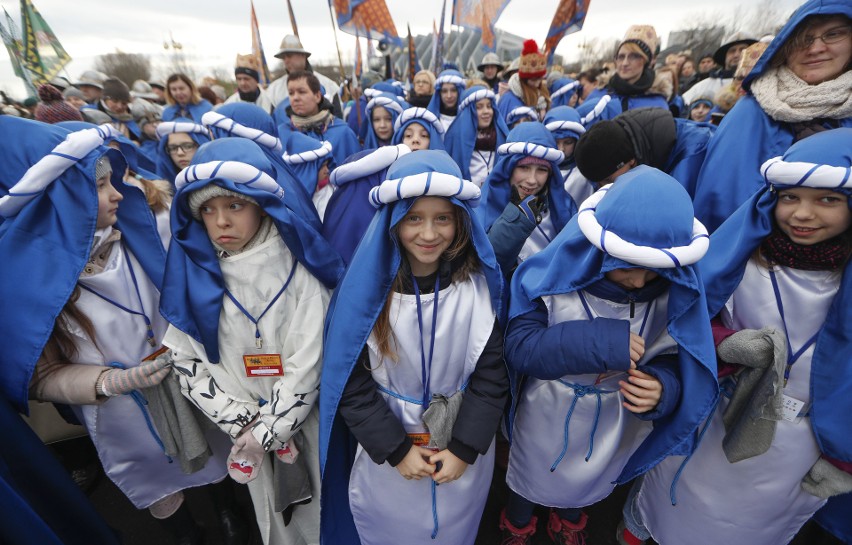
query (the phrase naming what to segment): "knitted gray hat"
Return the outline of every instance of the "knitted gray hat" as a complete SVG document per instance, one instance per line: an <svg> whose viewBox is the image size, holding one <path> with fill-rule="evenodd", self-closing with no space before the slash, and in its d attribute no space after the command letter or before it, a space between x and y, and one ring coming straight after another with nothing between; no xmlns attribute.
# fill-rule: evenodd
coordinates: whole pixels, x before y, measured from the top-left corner
<svg viewBox="0 0 852 545"><path fill-rule="evenodd" d="M107 155L103 155L96 161L95 172L95 180L98 180L105 176L110 175L113 171L110 161Z"/></svg>
<svg viewBox="0 0 852 545"><path fill-rule="evenodd" d="M201 221L201 216L200 209L202 205L211 199L222 196L235 197L245 201L259 206L256 200L246 195L229 190L213 183L211 183L189 194L187 202L193 216L197 220Z"/></svg>

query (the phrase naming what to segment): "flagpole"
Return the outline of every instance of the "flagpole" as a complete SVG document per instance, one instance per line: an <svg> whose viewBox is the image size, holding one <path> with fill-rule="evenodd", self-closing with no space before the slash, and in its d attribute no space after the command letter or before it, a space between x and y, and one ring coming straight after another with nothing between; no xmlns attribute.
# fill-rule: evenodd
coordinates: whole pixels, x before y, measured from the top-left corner
<svg viewBox="0 0 852 545"><path fill-rule="evenodd" d="M342 82L345 78L345 71L344 66L342 61L342 57L339 45L336 23L333 8L332 1L329 1L329 12L334 35L339 64L340 74L340 78Z"/></svg>

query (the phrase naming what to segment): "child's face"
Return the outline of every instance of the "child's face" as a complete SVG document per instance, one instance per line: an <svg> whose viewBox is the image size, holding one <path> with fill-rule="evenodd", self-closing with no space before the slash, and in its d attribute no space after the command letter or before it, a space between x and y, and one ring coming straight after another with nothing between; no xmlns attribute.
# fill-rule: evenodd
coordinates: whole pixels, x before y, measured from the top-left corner
<svg viewBox="0 0 852 545"><path fill-rule="evenodd" d="M550 169L542 165L528 164L523 165L518 165L513 169L510 184L516 188L522 199L535 194L539 193L547 181L550 174Z"/></svg>
<svg viewBox="0 0 852 545"><path fill-rule="evenodd" d="M379 140L386 141L390 140L393 134L393 124L391 115L386 108L377 105L372 111L371 120L374 131Z"/></svg>
<svg viewBox="0 0 852 545"><path fill-rule="evenodd" d="M456 211L454 206L449 200L439 197L422 197L417 199L406 215L399 223L398 234L401 243L406 253L413 274L420 277L429 275L437 271L441 255L447 250L454 240L456 233Z"/></svg>
<svg viewBox="0 0 852 545"><path fill-rule="evenodd" d="M479 129L486 129L491 125L493 118L493 110L490 98L479 99L476 103L477 123Z"/></svg>
<svg viewBox="0 0 852 545"><path fill-rule="evenodd" d="M557 147L565 156L565 160L570 159L573 155L577 139L573 138L562 138L557 140Z"/></svg>
<svg viewBox="0 0 852 545"><path fill-rule="evenodd" d="M774 215L779 228L795 243L802 245L811 245L828 240L846 231L852 223L852 215L848 207L847 196L829 189L805 188L801 187L779 191Z"/></svg>
<svg viewBox="0 0 852 545"><path fill-rule="evenodd" d="M233 196L219 196L206 201L200 208L201 216L209 238L227 251L237 251L241 249L254 237L258 230L262 219L265 214L257 205Z"/></svg>
<svg viewBox="0 0 852 545"><path fill-rule="evenodd" d="M444 83L441 85L440 96L441 100L445 107L452 108L456 106L458 102L458 98L459 94L458 89L455 84L449 83Z"/></svg>
<svg viewBox="0 0 852 545"><path fill-rule="evenodd" d="M690 112L690 119L697 122L702 122L706 120L707 116L711 109L708 105L701 103L692 108Z"/></svg>
<svg viewBox="0 0 852 545"><path fill-rule="evenodd" d="M199 145L186 133L169 133L167 139L166 150L177 169L181 170L189 165Z"/></svg>
<svg viewBox="0 0 852 545"><path fill-rule="evenodd" d="M614 269L604 274L606 278L627 290L635 290L641 288L654 279L658 277L657 273L653 271L641 268L624 268L620 269Z"/></svg>
<svg viewBox="0 0 852 545"><path fill-rule="evenodd" d="M403 135L403 144L407 145L412 151L423 150L429 149L430 141L430 136L428 130L418 123L410 123L405 129Z"/></svg>
<svg viewBox="0 0 852 545"><path fill-rule="evenodd" d="M107 174L96 181L98 200L98 213L96 223L96 228L100 229L114 225L117 220L117 215L119 203L124 197L116 189L111 182L110 178L111 174Z"/></svg>

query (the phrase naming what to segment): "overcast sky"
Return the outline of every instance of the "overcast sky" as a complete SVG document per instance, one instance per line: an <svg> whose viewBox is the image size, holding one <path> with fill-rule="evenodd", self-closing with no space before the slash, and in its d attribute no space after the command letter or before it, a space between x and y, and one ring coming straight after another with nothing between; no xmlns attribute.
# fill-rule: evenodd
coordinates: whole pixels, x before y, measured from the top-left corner
<svg viewBox="0 0 852 545"><path fill-rule="evenodd" d="M188 61L200 76L209 75L216 67L231 72L236 54L250 52L251 45L249 0L57 0L32 0L73 60L66 68L66 76L73 80L93 66L96 55L118 51L147 54L155 68L155 77L164 78L169 53L162 45L173 37L182 47ZM577 57L582 40L594 37L619 39L630 24L653 24L666 47L666 37L670 31L686 27L697 18L728 17L735 6L754 3L737 0L688 1L680 0L592 0L583 31L564 38L556 51L568 60ZM304 46L313 53L312 61L337 61L327 0L291 0ZM512 0L497 23L497 27L521 36L535 38L541 46L559 0ZM415 34L432 33L432 19L440 17L442 0L386 0L399 33L404 36L407 22ZM267 59L271 66L278 61L273 58L283 36L291 31L285 0L254 0ZM5 48L0 50L0 88L21 99L25 88L14 75ZM337 32L344 64L349 70L354 52L354 36ZM804 0L761 0L785 18ZM14 0L0 0L0 4L19 22L19 3ZM446 27L449 32L449 12Z"/></svg>

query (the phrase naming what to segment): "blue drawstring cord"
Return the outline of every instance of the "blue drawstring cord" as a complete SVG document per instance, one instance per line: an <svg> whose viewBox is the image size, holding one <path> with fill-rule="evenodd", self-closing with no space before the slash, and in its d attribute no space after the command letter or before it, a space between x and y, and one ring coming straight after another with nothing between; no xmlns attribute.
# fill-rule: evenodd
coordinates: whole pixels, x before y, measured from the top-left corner
<svg viewBox="0 0 852 545"><path fill-rule="evenodd" d="M615 391L599 389L593 385L580 385L567 382L561 379L557 379L556 381L574 390L575 396L567 413L565 418L563 444L562 450L550 469L551 473L555 471L567 452L569 437L569 427L570 419L577 403L578 399L588 394L595 394L597 403L596 410L589 441L589 449L585 460L588 462L592 456L594 444L594 437L598 424L602 405L601 398L601 394L607 394L616 393Z"/></svg>
<svg viewBox="0 0 852 545"><path fill-rule="evenodd" d="M166 456L169 463L173 463L173 459L166 453L166 449L154 426L149 414L145 407L149 404L140 392L136 390L133 390L128 393L140 409L142 413L149 431L155 441ZM127 370L126 366L118 362L112 362L107 365L113 368L124 370Z"/></svg>

